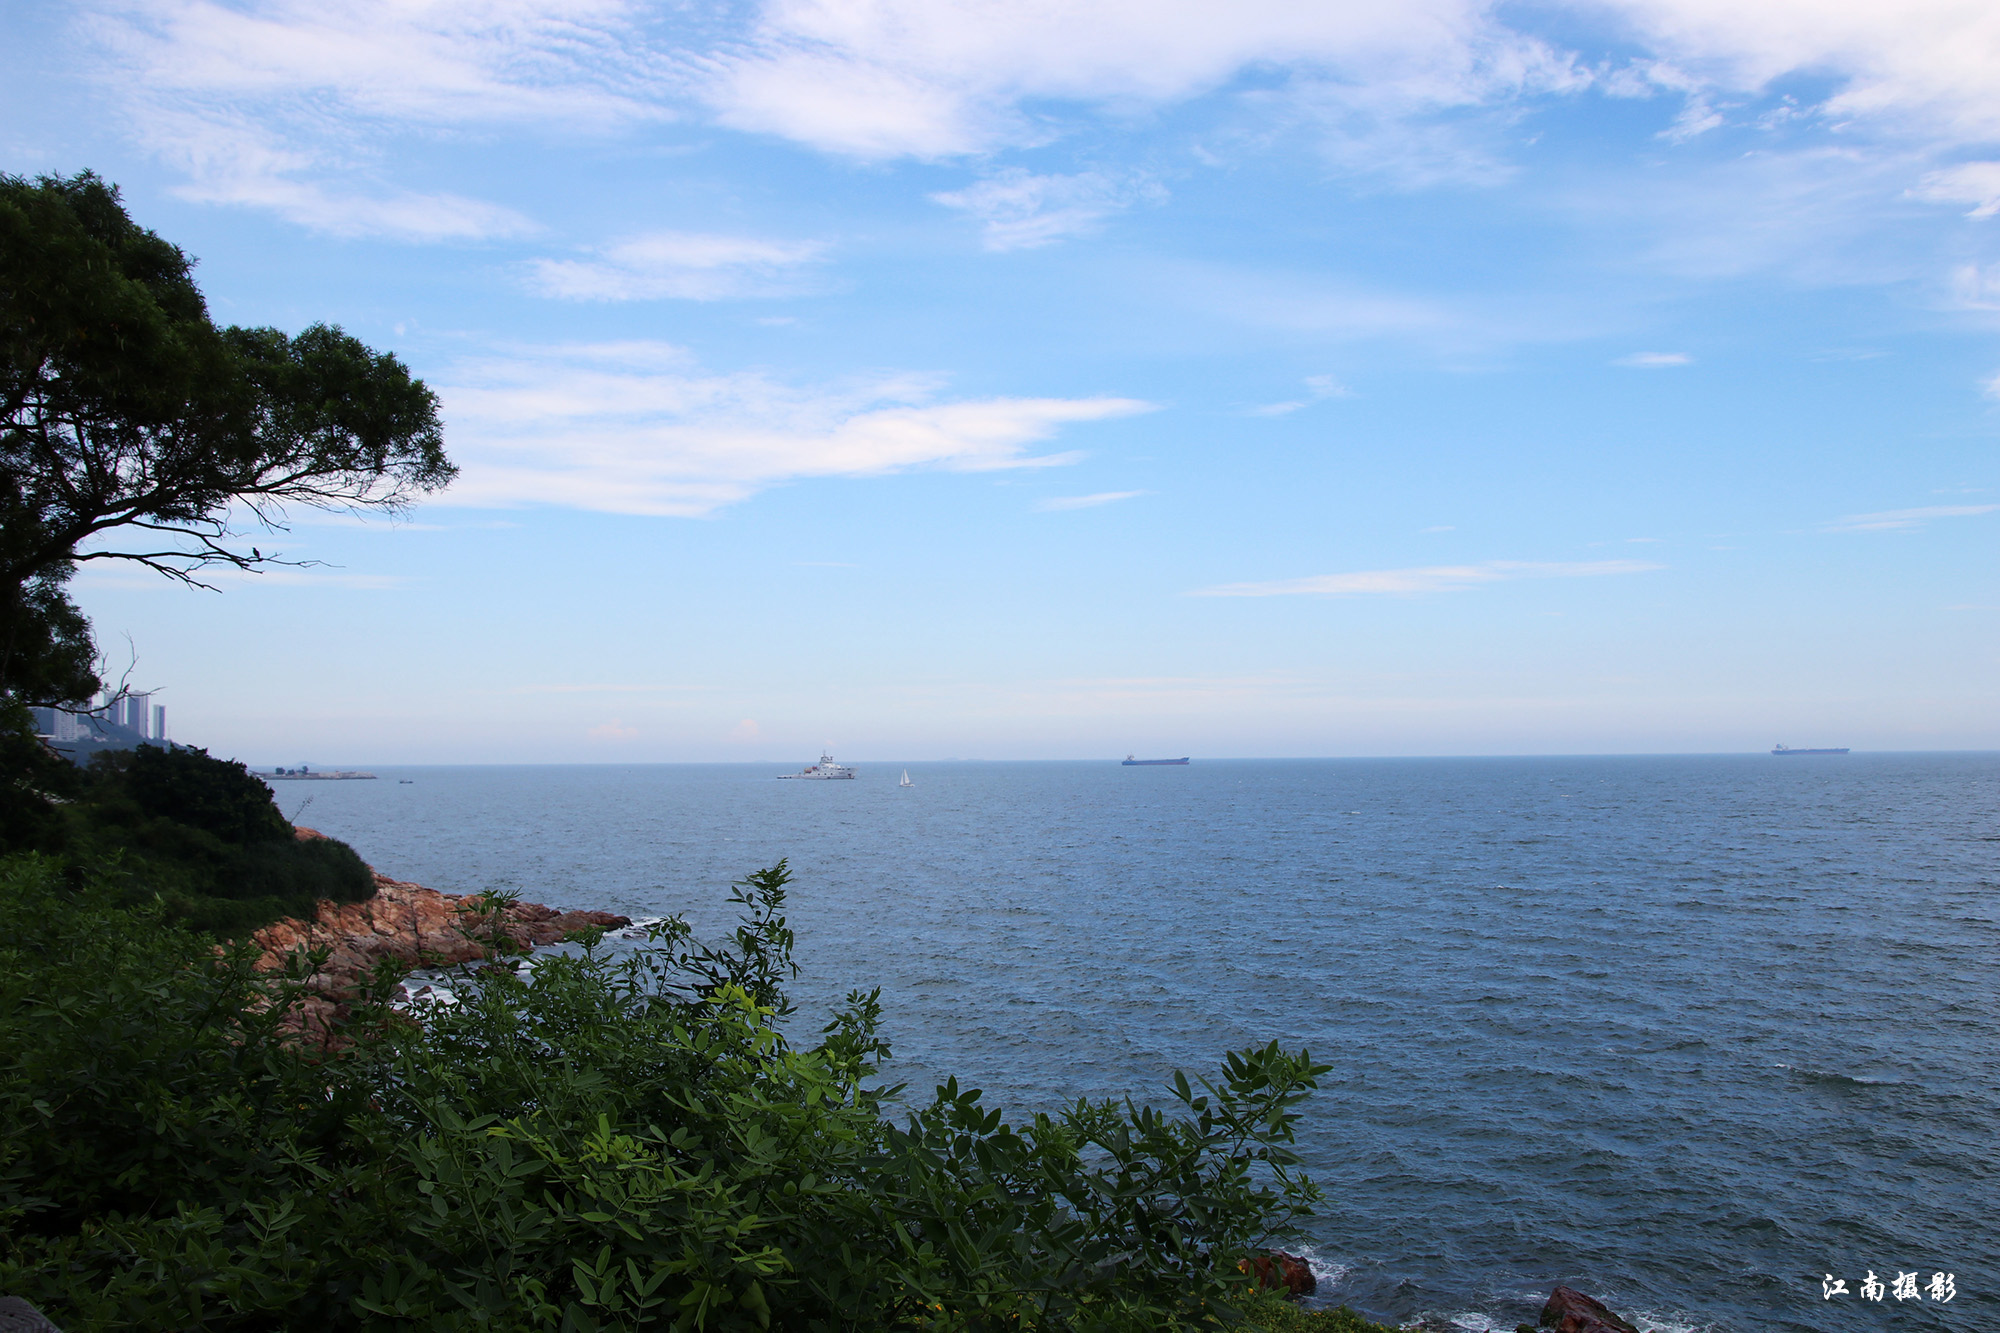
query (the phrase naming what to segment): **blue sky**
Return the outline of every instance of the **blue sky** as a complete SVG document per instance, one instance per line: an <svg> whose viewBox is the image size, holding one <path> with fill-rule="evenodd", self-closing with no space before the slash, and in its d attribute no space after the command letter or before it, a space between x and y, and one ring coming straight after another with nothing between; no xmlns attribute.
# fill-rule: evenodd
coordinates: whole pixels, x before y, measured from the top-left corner
<svg viewBox="0 0 2000 1333"><path fill-rule="evenodd" d="M257 762L808 760L826 743L852 759L1710 751L1805 743L1912 749L2000 747L2000 14L1989 3L1671 0L1536 5L855 0L753 4L80 1L6 16L0 167L20 174L98 169L143 222L189 250L218 319L294 329L324 319L402 357L441 393L460 483L397 524L299 512L280 548L315 565L187 592L140 573L90 569L77 586L112 662L163 693L175 737Z"/></svg>

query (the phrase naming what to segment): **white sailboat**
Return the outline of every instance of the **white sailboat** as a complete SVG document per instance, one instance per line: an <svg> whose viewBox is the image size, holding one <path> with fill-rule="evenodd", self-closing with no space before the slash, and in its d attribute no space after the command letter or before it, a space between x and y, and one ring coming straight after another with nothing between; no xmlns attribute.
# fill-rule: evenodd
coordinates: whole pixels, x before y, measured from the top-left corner
<svg viewBox="0 0 2000 1333"><path fill-rule="evenodd" d="M900 781L898 785L902 787L910 787L914 785L912 782L906 768L902 773Z"/></svg>

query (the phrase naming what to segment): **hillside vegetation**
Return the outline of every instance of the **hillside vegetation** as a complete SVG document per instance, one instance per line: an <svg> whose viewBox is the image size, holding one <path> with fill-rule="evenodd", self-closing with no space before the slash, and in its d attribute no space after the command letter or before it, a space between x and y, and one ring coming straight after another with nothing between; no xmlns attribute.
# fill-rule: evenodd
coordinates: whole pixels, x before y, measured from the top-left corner
<svg viewBox="0 0 2000 1333"><path fill-rule="evenodd" d="M0 740L0 759L8 760L8 780L0 783L0 851L37 851L62 857L76 876L88 876L113 897L130 904L155 903L164 919L220 938L243 935L283 916L311 916L317 899L357 902L375 893L371 872L349 845L332 839L299 840L274 802L272 790L240 763L213 758L197 747L147 745L99 754L81 768L40 750L32 735L17 727Z"/></svg>
<svg viewBox="0 0 2000 1333"><path fill-rule="evenodd" d="M20 854L0 862L0 909L14 926L0 948L0 1289L30 1298L66 1329L791 1330L1146 1330L1225 1326L1257 1311L1237 1260L1282 1234L1318 1197L1290 1148L1298 1106L1325 1067L1273 1045L1232 1055L1213 1082L1174 1081L1170 1110L1094 1101L1013 1123L953 1081L900 1118L875 1073L886 1054L877 995L858 992L809 1039L800 1039L784 989L794 972L782 864L736 887L742 922L725 944L706 947L670 919L644 948L615 955L594 937L523 972L501 947L460 979L457 1002L406 1014L387 1005L395 977L380 976L327 1047L301 1042L289 1024L310 959L299 956L290 976L257 976L249 954L170 922L166 896L135 908L130 885L73 880L54 859ZM221 831L238 806L218 796L178 812L232 847ZM149 820L143 764L119 778ZM1350 1330L1369 1327L1345 1313L1307 1322Z"/></svg>

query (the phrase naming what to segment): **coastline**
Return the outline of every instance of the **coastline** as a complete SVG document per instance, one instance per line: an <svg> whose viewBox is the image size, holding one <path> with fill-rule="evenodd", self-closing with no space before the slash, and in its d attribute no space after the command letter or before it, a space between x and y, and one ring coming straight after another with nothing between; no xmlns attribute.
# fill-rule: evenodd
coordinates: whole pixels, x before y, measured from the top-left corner
<svg viewBox="0 0 2000 1333"><path fill-rule="evenodd" d="M478 910L478 895L446 893L384 875L370 867L376 894L363 901L348 903L319 900L311 918L284 918L252 932L247 939L260 950L255 966L260 971L278 971L294 950L327 948L327 960L304 982L312 993L302 1017L305 1025L324 1030L326 1022L339 1014L385 959L407 968L454 966L487 957L488 945L465 931L467 914ZM631 917L587 909L565 911L534 902L507 903L491 926L524 952L558 942L574 931L594 927L613 929L632 925ZM300 826L293 831L301 842L325 838L318 830Z"/></svg>

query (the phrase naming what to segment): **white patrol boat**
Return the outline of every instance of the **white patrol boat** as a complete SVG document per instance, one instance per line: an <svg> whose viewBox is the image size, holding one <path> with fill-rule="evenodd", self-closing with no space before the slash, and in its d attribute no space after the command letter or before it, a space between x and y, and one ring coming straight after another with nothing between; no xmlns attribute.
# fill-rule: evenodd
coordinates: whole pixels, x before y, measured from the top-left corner
<svg viewBox="0 0 2000 1333"><path fill-rule="evenodd" d="M830 753L823 753L818 763L808 767L800 772L778 775L782 779L809 779L820 780L853 779L857 776L852 767L837 763Z"/></svg>

